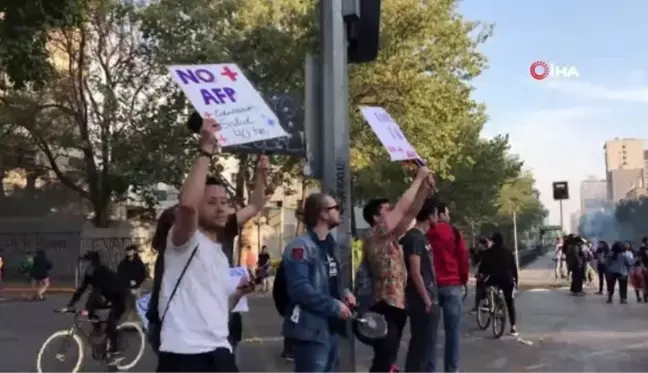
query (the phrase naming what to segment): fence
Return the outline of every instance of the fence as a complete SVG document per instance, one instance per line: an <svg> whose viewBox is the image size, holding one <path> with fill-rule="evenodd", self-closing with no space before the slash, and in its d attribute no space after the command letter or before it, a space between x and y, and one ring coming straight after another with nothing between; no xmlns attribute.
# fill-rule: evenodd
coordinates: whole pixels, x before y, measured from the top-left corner
<svg viewBox="0 0 648 373"><path fill-rule="evenodd" d="M90 250L95 250L100 253L103 263L114 269L125 255L125 248L132 244L136 244L143 248L147 247L150 240L148 236L135 237L112 235L101 236L97 235L89 237L82 234L82 230L75 232L58 232L36 233L32 232L0 233L0 254L3 258L5 263L4 273L6 281L28 281L27 274L21 273L19 269L27 256L37 250L43 250L52 265L50 277L53 281L72 284L77 282L79 274L82 269L78 267L78 257Z"/></svg>

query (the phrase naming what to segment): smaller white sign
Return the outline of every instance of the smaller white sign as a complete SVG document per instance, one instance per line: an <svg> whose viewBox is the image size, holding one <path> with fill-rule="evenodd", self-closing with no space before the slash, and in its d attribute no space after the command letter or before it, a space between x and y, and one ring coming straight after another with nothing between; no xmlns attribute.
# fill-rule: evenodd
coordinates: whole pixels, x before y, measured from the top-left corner
<svg viewBox="0 0 648 373"><path fill-rule="evenodd" d="M228 63L224 64L188 65L173 65L168 67L171 75L183 91L198 113L202 116L215 118L222 127L219 137L222 146L230 146L287 136L277 117L260 95L244 75L236 64Z"/></svg>
<svg viewBox="0 0 648 373"><path fill-rule="evenodd" d="M416 160L420 158L413 146L408 141L398 125L390 115L382 107L372 106L360 106L360 111L381 143L388 152L392 161L397 161Z"/></svg>
<svg viewBox="0 0 648 373"><path fill-rule="evenodd" d="M249 280L249 273L247 268L241 266L239 267L235 267L230 269L230 285L233 293L239 285L242 279ZM240 299L240 300L231 312L248 312L249 308L248 301L246 295Z"/></svg>

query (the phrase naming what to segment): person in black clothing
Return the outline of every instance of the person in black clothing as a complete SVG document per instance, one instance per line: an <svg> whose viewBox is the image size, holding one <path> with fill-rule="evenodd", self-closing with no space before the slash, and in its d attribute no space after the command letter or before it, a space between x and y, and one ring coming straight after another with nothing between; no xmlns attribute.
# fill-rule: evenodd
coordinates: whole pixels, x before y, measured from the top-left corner
<svg viewBox="0 0 648 373"><path fill-rule="evenodd" d="M435 224L438 220L437 203L432 199L427 199L416 217L416 224L400 240L403 250L408 273L408 278L405 292L406 304L410 321L411 336L406 358L405 371L410 372L427 371L432 357L430 351L436 348L433 333L439 320L439 312L436 306L436 284L432 256L426 234L431 224Z"/></svg>
<svg viewBox="0 0 648 373"><path fill-rule="evenodd" d="M606 262L607 258L610 254L610 249L609 244L605 241L599 241L597 249L595 254L597 263L597 271L599 283L599 291L597 292L598 296L603 294L603 289L605 281L606 271Z"/></svg>
<svg viewBox="0 0 648 373"><path fill-rule="evenodd" d="M516 318L516 313L514 299L514 291L518 283L518 272L514 254L504 246L501 233L494 233L491 238L492 246L482 252L482 259L478 271L479 275L484 279L485 286L495 286L502 289L509 316L511 327L511 335L517 335Z"/></svg>
<svg viewBox="0 0 648 373"><path fill-rule="evenodd" d="M271 262L271 258L266 245L263 245L261 249L261 253L259 253L257 262L256 279L261 286L261 290L264 292L268 292L269 284L268 279L270 270Z"/></svg>
<svg viewBox="0 0 648 373"><path fill-rule="evenodd" d="M36 299L43 300L46 292L50 285L50 272L52 268L52 265L45 253L44 250L37 250L33 260L33 263L30 270L30 275L33 285L37 287Z"/></svg>
<svg viewBox="0 0 648 373"><path fill-rule="evenodd" d="M109 365L116 365L122 358L119 354L119 349L117 335L117 325L125 311L129 296L128 285L111 270L101 263L100 256L97 251L89 251L79 259L88 263L81 285L77 288L67 306L59 311L65 312L76 304L89 286L92 286L92 291L86 303L86 308L89 318L97 319L96 311L97 309L109 307L110 309L108 316L105 323L105 333L110 343L109 360Z"/></svg>
<svg viewBox="0 0 648 373"><path fill-rule="evenodd" d="M131 245L126 248L126 257L119 263L117 273L120 278L125 282L132 291L136 291L146 279L147 275L147 271L146 266L138 254L137 245Z"/></svg>
<svg viewBox="0 0 648 373"><path fill-rule="evenodd" d="M476 313L479 305L479 301L484 297L484 292L486 288L483 279L479 273L476 277L475 293L474 306L471 311L472 315ZM483 256L483 252L489 248L492 244L488 238L482 237L478 240L477 248L478 248L477 254L475 256L475 265L479 268Z"/></svg>

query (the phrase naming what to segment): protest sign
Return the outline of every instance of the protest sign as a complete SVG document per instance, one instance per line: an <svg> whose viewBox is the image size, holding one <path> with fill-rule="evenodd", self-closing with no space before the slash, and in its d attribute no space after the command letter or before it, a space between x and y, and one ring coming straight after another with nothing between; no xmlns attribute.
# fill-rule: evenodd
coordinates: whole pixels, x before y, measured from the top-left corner
<svg viewBox="0 0 648 373"><path fill-rule="evenodd" d="M260 153L270 155L277 154L304 157L306 153L304 117L305 116L304 107L300 95L296 93L279 93L275 94L267 93L263 93L262 97L276 115L282 128L288 136L224 147L223 152L234 154L239 153L252 153L256 154Z"/></svg>
<svg viewBox="0 0 648 373"><path fill-rule="evenodd" d="M249 274L248 269L242 266L230 268L230 285L233 293L238 286L243 278L249 279ZM232 311L233 312L248 312L249 308L247 298L244 295L236 305Z"/></svg>
<svg viewBox="0 0 648 373"><path fill-rule="evenodd" d="M173 78L183 91L199 114L204 118L215 118L222 127L219 136L220 143L223 147L282 137L287 135L274 112L270 109L261 96L243 74L236 64L226 64L190 65L177 65L169 66L169 70Z"/></svg>
<svg viewBox="0 0 648 373"><path fill-rule="evenodd" d="M416 160L421 162L419 156L413 146L408 142L398 125L390 115L381 107L361 106L360 111L381 143L387 150L392 161Z"/></svg>

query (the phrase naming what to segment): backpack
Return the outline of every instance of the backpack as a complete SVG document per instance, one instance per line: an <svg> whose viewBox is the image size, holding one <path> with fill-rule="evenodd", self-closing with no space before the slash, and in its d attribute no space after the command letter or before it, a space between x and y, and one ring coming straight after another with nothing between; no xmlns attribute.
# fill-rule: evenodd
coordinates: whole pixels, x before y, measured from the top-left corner
<svg viewBox="0 0 648 373"><path fill-rule="evenodd" d="M285 314L290 302L290 300L287 291L287 284L286 280L284 272L283 260L279 265L273 282L272 295L277 312L283 317L285 317Z"/></svg>

